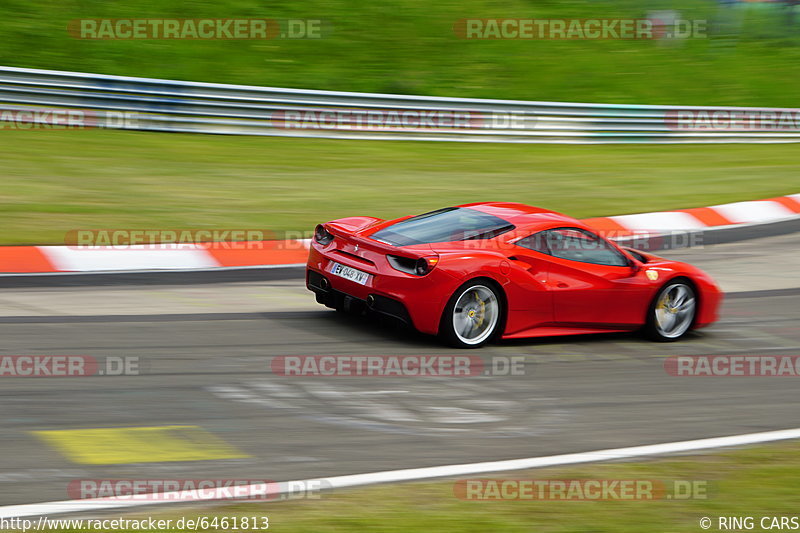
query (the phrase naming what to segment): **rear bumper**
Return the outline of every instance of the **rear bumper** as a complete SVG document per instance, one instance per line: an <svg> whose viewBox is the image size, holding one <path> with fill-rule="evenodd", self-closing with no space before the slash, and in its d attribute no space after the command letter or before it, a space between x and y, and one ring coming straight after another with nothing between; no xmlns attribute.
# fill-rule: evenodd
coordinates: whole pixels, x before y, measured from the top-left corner
<svg viewBox="0 0 800 533"><path fill-rule="evenodd" d="M371 276L367 284L363 285L329 273L330 259L313 243L310 251L306 274L306 284L308 289L315 293L318 302L331 307L363 306L363 308L397 319L410 325L421 332L429 334L437 334L441 315L448 298L458 284L457 279L440 269L435 269L426 276L418 277L395 271L389 267L371 268L354 263L350 263L337 256L334 261L368 272Z"/></svg>
<svg viewBox="0 0 800 533"><path fill-rule="evenodd" d="M341 308L347 310L354 310L365 309L391 318L413 327L413 323L406 307L402 302L379 294L369 294L366 299L362 299L333 288L327 276L307 268L306 275L306 284L308 289L315 293L317 302L332 308Z"/></svg>

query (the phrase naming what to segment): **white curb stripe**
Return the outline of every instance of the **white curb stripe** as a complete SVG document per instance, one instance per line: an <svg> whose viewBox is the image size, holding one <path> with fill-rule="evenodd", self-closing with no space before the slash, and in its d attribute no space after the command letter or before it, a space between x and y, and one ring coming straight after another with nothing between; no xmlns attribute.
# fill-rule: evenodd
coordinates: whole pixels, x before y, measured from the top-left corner
<svg viewBox="0 0 800 533"><path fill-rule="evenodd" d="M290 264L258 265L219 267L171 269L121 270L90 272L72 271L64 272L60 271L48 272L18 273L0 273L0 278L7 277L18 277L22 276L26 277L47 276L85 276L95 274L106 274L110 275L125 274L169 273L182 273L232 271L247 270L263 270L297 268L305 267L307 263L292 263Z"/></svg>
<svg viewBox="0 0 800 533"><path fill-rule="evenodd" d="M58 271L76 271L81 272L127 270L192 269L220 267L219 263L214 259L202 245L186 244L166 244L153 246L140 245L125 247L100 247L96 249L81 249L64 246L42 246L38 247Z"/></svg>
<svg viewBox="0 0 800 533"><path fill-rule="evenodd" d="M444 477L452 477L576 464L697 451L725 447L738 446L800 438L800 428L782 430L623 448L550 456L488 462L441 466L378 472L279 483L279 494L289 493L292 486L319 486L334 489L392 482L413 481ZM191 502L216 501L220 499L195 491L177 493L164 493L163 498L157 501L121 501L111 498L60 501L4 506L0 507L0 518L56 515L54 514L122 509L147 505L189 503L185 497L189 494ZM257 492L263 485L240 486L239 489ZM178 494L184 495L184 499L179 499Z"/></svg>
<svg viewBox="0 0 800 533"><path fill-rule="evenodd" d="M665 231L686 230L705 229L706 225L689 213L679 212L654 212L650 213L615 216L609 217L614 221L630 230Z"/></svg>
<svg viewBox="0 0 800 533"><path fill-rule="evenodd" d="M769 201L748 201L714 206L711 207L729 220L735 223L764 222L772 220L776 220L796 216L794 212L777 202Z"/></svg>

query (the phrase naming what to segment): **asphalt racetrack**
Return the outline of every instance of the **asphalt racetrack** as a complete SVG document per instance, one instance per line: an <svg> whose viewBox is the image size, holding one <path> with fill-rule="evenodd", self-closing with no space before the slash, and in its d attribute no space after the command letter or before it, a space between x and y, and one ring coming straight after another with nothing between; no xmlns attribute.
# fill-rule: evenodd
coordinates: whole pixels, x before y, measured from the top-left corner
<svg viewBox="0 0 800 533"><path fill-rule="evenodd" d="M625 334L502 342L468 354L472 356L524 356L524 375L463 378L356 378L284 377L270 372L271 358L283 355L356 355L455 354L429 337L324 309L304 287L300 269L278 275L269 271L229 272L218 279L191 282L191 276L167 282L88 284L67 276L30 282L20 278L5 278L0 289L0 349L4 355L59 354L139 358L140 375L67 378L3 378L0 390L0 505L70 499L69 481L79 479L260 479L285 480L575 452L800 427L796 404L798 378L673 378L663 368L664 357L679 354L800 354L800 252L800 233L662 253L696 263L716 277L728 294L719 323L678 343L658 344ZM108 431L99 440L73 429L151 427L153 454L132 433ZM176 432L193 446L173 446Z"/></svg>

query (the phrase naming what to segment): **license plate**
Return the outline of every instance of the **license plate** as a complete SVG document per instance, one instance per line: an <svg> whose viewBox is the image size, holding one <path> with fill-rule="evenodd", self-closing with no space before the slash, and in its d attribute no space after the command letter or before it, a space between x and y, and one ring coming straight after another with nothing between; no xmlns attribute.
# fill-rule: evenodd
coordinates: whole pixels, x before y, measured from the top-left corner
<svg viewBox="0 0 800 533"><path fill-rule="evenodd" d="M363 285L365 285L369 279L370 274L332 261L330 269L330 273L357 283Z"/></svg>

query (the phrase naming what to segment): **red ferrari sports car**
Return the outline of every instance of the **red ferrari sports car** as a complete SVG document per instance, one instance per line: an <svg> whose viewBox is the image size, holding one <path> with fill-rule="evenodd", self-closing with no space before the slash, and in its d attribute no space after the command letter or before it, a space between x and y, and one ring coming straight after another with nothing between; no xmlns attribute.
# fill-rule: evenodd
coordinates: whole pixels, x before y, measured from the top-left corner
<svg viewBox="0 0 800 533"><path fill-rule="evenodd" d="M581 221L555 212L521 204L492 202L468 204L388 221L371 217L347 217L316 226L306 270L306 283L319 302L335 309L372 311L400 319L424 333L438 335L456 347L478 347L497 337L517 338L643 329L654 340L675 341L691 330L714 323L723 294L710 276L694 266L623 247L603 238Z"/></svg>

